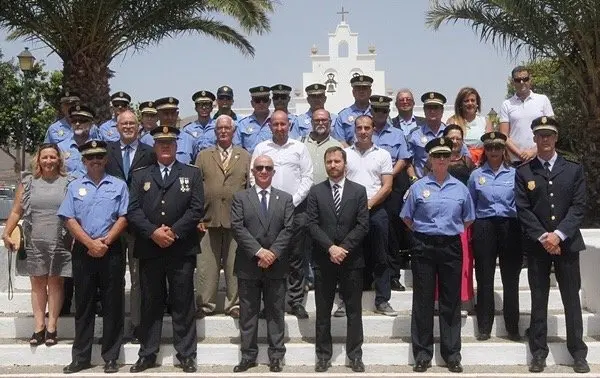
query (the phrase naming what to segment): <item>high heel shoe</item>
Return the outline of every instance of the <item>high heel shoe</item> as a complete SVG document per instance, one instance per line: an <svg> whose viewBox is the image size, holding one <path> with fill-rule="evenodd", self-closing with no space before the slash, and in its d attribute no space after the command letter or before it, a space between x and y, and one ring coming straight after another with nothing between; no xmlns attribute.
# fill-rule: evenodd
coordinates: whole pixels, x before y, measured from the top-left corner
<svg viewBox="0 0 600 378"><path fill-rule="evenodd" d="M46 331L46 327L44 327L41 331L33 333L28 343L32 346L38 346L44 343L45 341Z"/></svg>
<svg viewBox="0 0 600 378"><path fill-rule="evenodd" d="M55 332L50 332L46 330L45 337L45 345L49 347L57 344L57 330L53 331Z"/></svg>

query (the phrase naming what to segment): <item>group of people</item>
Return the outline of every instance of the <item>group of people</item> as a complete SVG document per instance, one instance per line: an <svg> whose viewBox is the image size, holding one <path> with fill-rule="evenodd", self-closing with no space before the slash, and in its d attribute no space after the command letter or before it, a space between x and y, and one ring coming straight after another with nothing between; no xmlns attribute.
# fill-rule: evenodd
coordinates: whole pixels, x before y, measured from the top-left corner
<svg viewBox="0 0 600 378"><path fill-rule="evenodd" d="M362 290L375 289L375 312L389 316L398 315L390 303L392 290L405 290L398 279L409 255L413 279L413 293L411 334L415 372L427 371L433 357L434 303L438 300L441 354L451 372L461 372L461 305L473 298L473 265L477 282L477 340L489 340L494 320L494 272L498 258L504 287L503 312L508 339L520 341L518 290L523 255L528 257L528 275L532 296L531 324L526 334L533 357L529 371L543 371L547 354L547 305L550 271L553 266L565 307L568 347L576 372L588 372L579 298L579 252L585 248L579 229L585 205L585 185L581 165L556 154L555 146L560 129L546 96L531 91L532 76L526 67L516 67L512 73L516 94L502 104L498 131L481 113L481 98L474 88L462 88L455 99L455 115L443 123L445 96L435 91L422 94L425 118L413 115L414 97L408 88L398 91L395 101L399 116L389 119L392 98L371 93L372 77L356 74L350 81L355 102L336 115L326 111L326 87L318 82L305 88L310 110L297 116L288 111L291 87L282 84L249 88L253 113L241 119L232 111L233 90L225 85L214 94L204 89L191 96L199 119L177 129L179 99L168 97L139 104L140 121L129 107L132 98L123 91L110 96L115 117L96 128L93 111L72 92L65 92L61 100L63 118L48 128L46 140L32 160L32 173L24 173L2 238L11 249L10 233L23 218L27 256L20 271L31 276L35 329L29 343L53 345L57 342L57 319L62 310L64 278L72 276L75 288L75 335L71 362L63 371L72 374L90 367L96 301L102 302L103 317L102 355L105 373L118 371L119 350L124 340L124 272L127 259L131 276L130 339L140 341L139 359L129 371L140 372L156 366L165 308L169 307L173 323L173 343L183 372L196 372L196 319L215 314L218 283L221 268L226 280L225 314L239 319L242 358L233 372L243 372L256 365L258 318L266 318L271 372L282 372L284 355L285 309L300 320L310 317L304 305L307 290L314 287L316 307L316 372L328 371L332 354L331 319L336 289L340 300L334 316L347 316L346 352L351 370L363 373ZM215 100L219 111L211 115ZM48 307L48 324L43 316Z"/></svg>

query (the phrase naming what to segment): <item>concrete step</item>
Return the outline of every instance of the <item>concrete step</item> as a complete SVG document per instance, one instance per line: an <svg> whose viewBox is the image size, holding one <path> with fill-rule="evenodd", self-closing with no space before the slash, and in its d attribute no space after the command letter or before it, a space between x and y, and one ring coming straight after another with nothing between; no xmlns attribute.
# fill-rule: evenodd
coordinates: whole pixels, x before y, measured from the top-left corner
<svg viewBox="0 0 600 378"><path fill-rule="evenodd" d="M368 311L363 311L363 328L365 337L410 337L411 319L409 311L404 311L396 317L391 317L375 314ZM215 315L196 320L198 339L223 337L234 338L239 337L239 325L237 320L225 315ZM0 317L0 339L27 339L32 335L33 319L32 315L13 314L5 314ZM311 312L308 319L302 321L291 315L285 315L286 329L286 336L293 338L315 338L315 323L316 315ZM566 337L565 315L561 312L555 311L548 314L548 336ZM583 318L583 335L588 336L600 335L600 315L584 311ZM74 338L74 317L60 317L58 328L60 338ZM474 337L478 334L476 316L470 315L462 318L462 337ZM346 319L331 317L332 337L344 337L346 333ZM502 337L507 335L504 324L503 316L499 313L496 317L491 335ZM170 338L173 334L171 316L165 316L163 320L163 327L162 334L163 338ZM520 318L519 326L521 336L529 325L529 313L523 313ZM102 318L96 318L95 327L95 336L100 337L102 333ZM259 337L266 337L266 320L259 320ZM437 316L434 322L435 328L435 336L439 335L438 322ZM125 323L129 327L128 316Z"/></svg>
<svg viewBox="0 0 600 378"><path fill-rule="evenodd" d="M508 342L502 339L494 338L484 342L479 342L472 338L462 338L462 361L464 365L526 365L531 357L526 343ZM71 341L63 340L57 345L50 348L43 346L32 348L25 341L19 342L8 340L0 341L0 365L67 365L71 359ZM413 363L410 343L400 339L380 338L366 339L363 348L363 361L369 365L405 365ZM239 345L228 338L206 339L198 343L198 365L236 365L240 358ZM306 365L315 365L315 347L313 343L299 339L289 339L286 345L285 365L291 366ZM550 352L547 361L548 365L572 363L572 358L568 352L565 339L548 339ZM163 365L172 365L177 362L174 349L170 343L163 343L160 348L160 353L157 361ZM138 358L139 345L127 344L123 346L120 361L126 364L133 364ZM344 343L339 340L334 340L332 365L344 365L346 360ZM587 338L588 352L588 361L593 364L600 362L600 341ZM264 340L260 340L257 363L268 363L267 350ZM100 345L93 345L92 362L96 364L103 363L100 354ZM439 354L439 346L436 341L434 365L445 365Z"/></svg>

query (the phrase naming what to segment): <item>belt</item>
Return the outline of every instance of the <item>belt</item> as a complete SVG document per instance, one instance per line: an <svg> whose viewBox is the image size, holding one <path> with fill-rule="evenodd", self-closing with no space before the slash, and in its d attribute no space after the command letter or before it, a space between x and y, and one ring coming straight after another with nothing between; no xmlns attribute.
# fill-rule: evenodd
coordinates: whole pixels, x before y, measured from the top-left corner
<svg viewBox="0 0 600 378"><path fill-rule="evenodd" d="M443 245L451 243L460 240L460 235L430 235L418 232L413 232L414 236L418 239L431 244L438 245Z"/></svg>

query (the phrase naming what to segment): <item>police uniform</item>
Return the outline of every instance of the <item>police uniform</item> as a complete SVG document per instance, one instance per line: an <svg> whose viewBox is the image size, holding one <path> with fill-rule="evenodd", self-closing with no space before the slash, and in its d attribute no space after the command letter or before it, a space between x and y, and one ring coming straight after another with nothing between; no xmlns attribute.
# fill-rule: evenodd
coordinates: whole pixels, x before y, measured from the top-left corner
<svg viewBox="0 0 600 378"><path fill-rule="evenodd" d="M337 139L350 145L354 142L355 128L355 121L358 116L365 115L371 115L371 107L369 106L365 109L360 109L353 103L352 105L340 111L332 129L332 135ZM374 79L365 75L354 75L350 81L351 87L371 87Z"/></svg>
<svg viewBox="0 0 600 378"><path fill-rule="evenodd" d="M472 199L466 186L446 172L445 180L440 186L432 173L415 182L405 196L405 201L400 216L413 229L413 241L411 265L413 276L413 297L411 339L415 363L414 370L418 372L426 371L433 357L433 344L434 296L436 285L436 275L439 294L440 349L442 358L447 362L450 371L461 372L461 301L460 292L461 286L462 252L460 233L464 232L464 223L473 221L475 217ZM426 151L430 154L450 157L452 141L444 137L434 139L426 144Z"/></svg>
<svg viewBox="0 0 600 378"><path fill-rule="evenodd" d="M272 133L270 127L270 114L261 124L257 119L254 113L243 118L238 122L238 126L234 135L233 144L241 146L251 154L252 154L257 144L263 141L272 139ZM259 86L248 89L252 98L265 98L270 96L270 87L264 86Z"/></svg>
<svg viewBox="0 0 600 378"><path fill-rule="evenodd" d="M528 260L528 277L531 290L532 310L528 334L530 351L533 357L531 371L542 371L544 362L548 354L547 335L547 304L550 281L549 276L553 265L564 306L567 329L567 349L575 360L575 368L577 372L590 371L585 360L588 348L582 339L583 327L579 292L581 284L579 260L579 252L586 248L580 230L586 208L586 195L584 174L582 165L554 153L554 157L544 162L539 156L517 168L515 184L515 198L518 217L525 234L523 242ZM534 135L550 133L558 133L559 126L555 119L546 116L534 119L531 125ZM541 243L546 233L555 233L560 239L560 254L552 255L546 251Z"/></svg>
<svg viewBox="0 0 600 378"><path fill-rule="evenodd" d="M53 143L57 144L67 139L71 139L73 136L73 132L68 119L64 117L51 124L48 128L44 139L44 143ZM66 104L75 105L80 102L80 95L76 92L67 90L62 92L60 100L61 105Z"/></svg>
<svg viewBox="0 0 600 378"><path fill-rule="evenodd" d="M80 152L80 147L75 140L73 132L71 129L71 136L57 143L57 144L63 155L67 173L72 176L77 178L82 177L88 172L82 160L82 156ZM94 113L91 108L85 105L74 105L69 110L70 117L82 117L91 120L94 118ZM93 135L89 135L86 141L87 142L93 139Z"/></svg>
<svg viewBox="0 0 600 378"><path fill-rule="evenodd" d="M227 86L222 86L217 89L216 95L218 100L225 98L229 99L233 101L234 93L231 87ZM213 115L213 119L217 119L220 115L225 114L230 116L233 120L237 122L238 118L236 113L229 107L224 107L218 109L216 113Z"/></svg>
<svg viewBox="0 0 600 378"><path fill-rule="evenodd" d="M154 102L150 101L146 101L139 104L139 110L142 115L147 114L152 115L156 115L157 111ZM143 125L140 124L140 128L139 132L138 137L141 140L145 135L149 134L149 131L145 130L143 126Z"/></svg>
<svg viewBox="0 0 600 378"><path fill-rule="evenodd" d="M312 130L312 111L309 109L304 113L297 115L293 124L290 124L290 137L297 140L306 140L308 135ZM305 89L307 96L316 96L325 95L326 91L326 86L323 84L316 83L308 86ZM330 123L332 128L337 118L337 113L330 113Z"/></svg>
<svg viewBox="0 0 600 378"><path fill-rule="evenodd" d="M79 239L74 242L72 253L73 277L75 288L76 311L75 316L75 337L72 349L72 357L73 363L65 368L65 373L74 373L90 363L94 333L95 311L95 296L98 288L102 294L102 301L104 309L101 356L106 362L118 360L123 336L124 310L124 277L125 261L120 240L117 236L114 242L108 247L108 251L101 257L94 257L88 254L88 249ZM68 187L65 198L58 211L58 216L64 219L74 219L91 239L95 240L106 237L119 218L126 216L129 197L126 182L107 174L97 184L87 175L72 181ZM106 154L106 142L92 140L79 147L82 156Z"/></svg>
<svg viewBox="0 0 600 378"><path fill-rule="evenodd" d="M292 89L291 87L283 84L276 84L270 88L272 94L273 102L277 101L277 97L284 98L287 102L284 110L288 115L288 119L290 130L296 122L297 116L289 112L287 107L290 100L290 96Z"/></svg>
<svg viewBox="0 0 600 378"><path fill-rule="evenodd" d="M117 141L120 139L120 135L116 127L117 123L117 117L115 116L102 124L101 124L99 128L99 135L100 139L107 142L112 141ZM111 94L111 103L114 108L125 105L125 107L128 107L131 101L131 95L121 91Z"/></svg>
<svg viewBox="0 0 600 378"><path fill-rule="evenodd" d="M503 313L506 331L511 339L518 340L519 304L518 290L521 267L521 257L520 228L517 218L514 190L515 170L512 166L502 163L495 172L486 161L482 166L471 173L467 185L475 206L476 219L473 226L473 238L472 242L474 254L477 285L477 308L478 340L489 339L495 317L494 278L497 257L499 262L503 286ZM505 148L506 136L498 132L487 132L480 137L485 147Z"/></svg>
<svg viewBox="0 0 600 378"><path fill-rule="evenodd" d="M199 120L190 123L183 127L182 131L190 135L193 139L195 146L197 152L212 146L216 145L215 124L214 119L211 119L209 114L209 117L203 125ZM214 94L208 91L202 90L193 94L192 99L197 107L199 104L210 103L211 109L212 111L212 105L216 98Z"/></svg>
<svg viewBox="0 0 600 378"><path fill-rule="evenodd" d="M189 372L196 371L195 363L197 343L196 333L193 277L196 264L196 256L199 252L199 236L196 228L204 214L203 185L200 170L194 166L183 164L175 160L168 167L159 162L134 172L131 187L131 198L128 217L129 224L136 237L134 256L139 259L142 309L139 336L141 344L139 352L140 359L132 368L132 372L138 372L154 365L161 341L162 320L165 304L166 282L168 281L168 296L172 313L174 344L175 349L185 371ZM175 235L175 240L169 247L161 248L150 237L161 225L168 226ZM151 132L157 142L162 140L174 141L180 131L174 127L160 126Z"/></svg>

